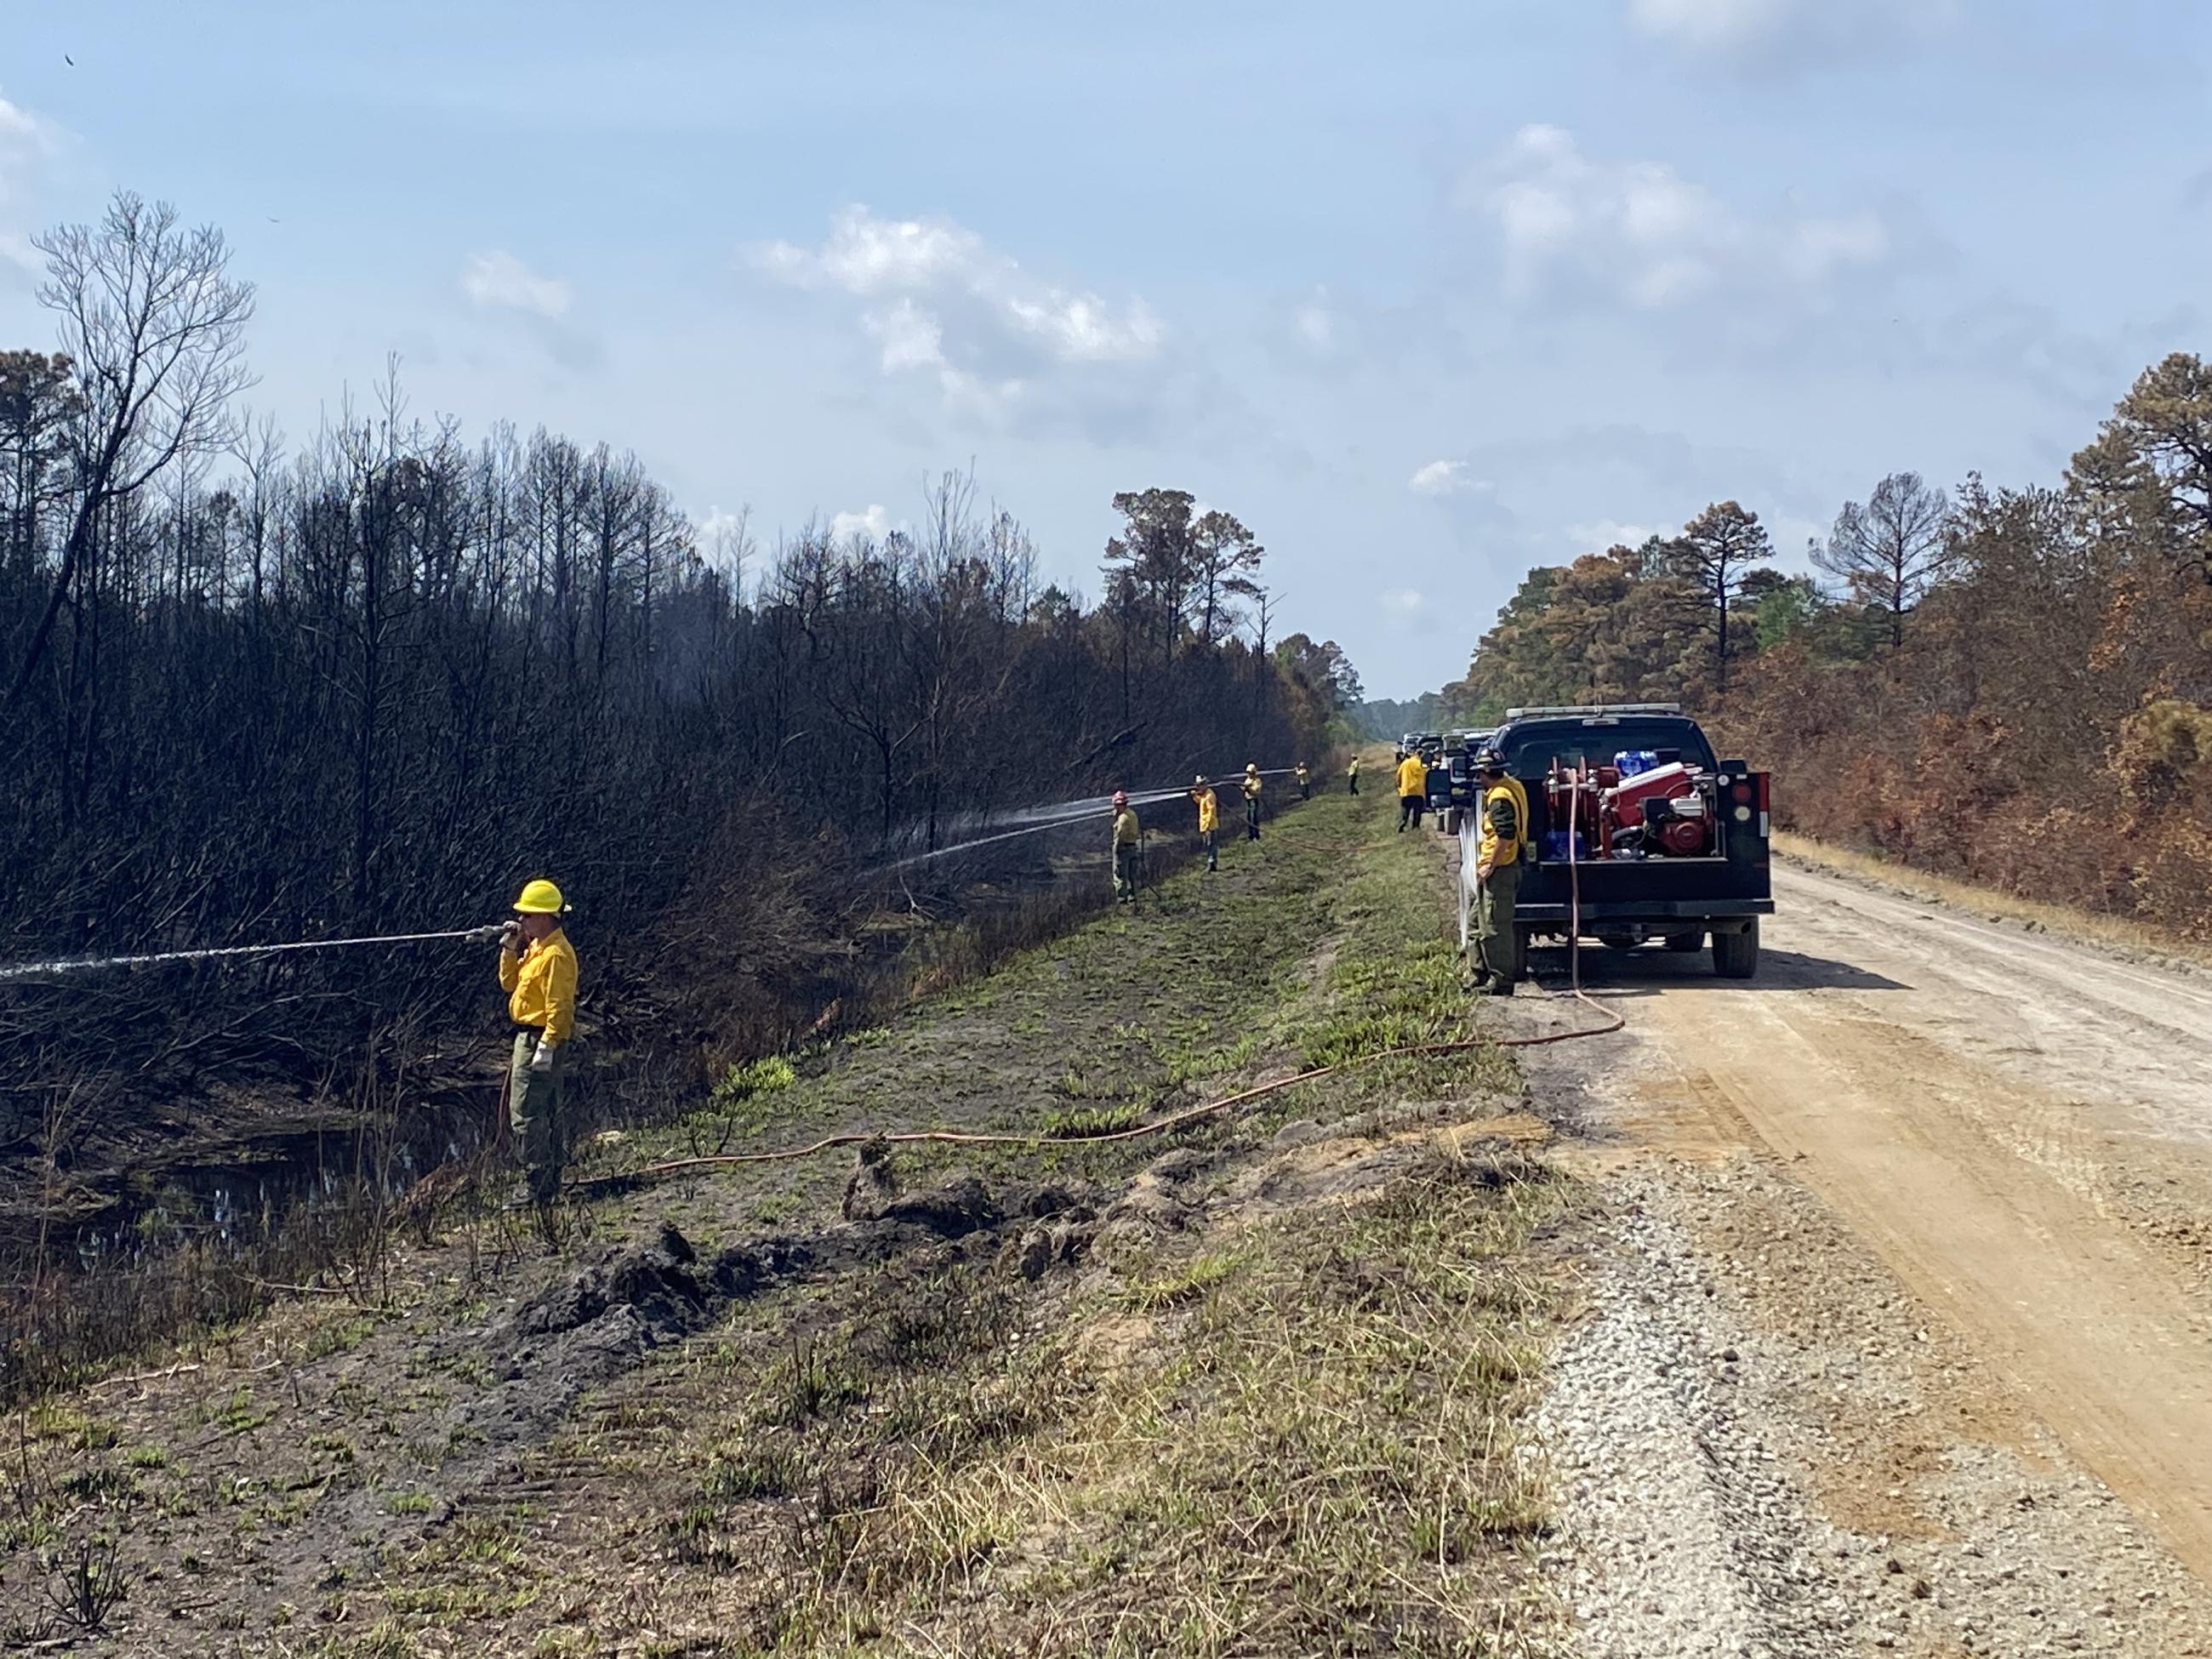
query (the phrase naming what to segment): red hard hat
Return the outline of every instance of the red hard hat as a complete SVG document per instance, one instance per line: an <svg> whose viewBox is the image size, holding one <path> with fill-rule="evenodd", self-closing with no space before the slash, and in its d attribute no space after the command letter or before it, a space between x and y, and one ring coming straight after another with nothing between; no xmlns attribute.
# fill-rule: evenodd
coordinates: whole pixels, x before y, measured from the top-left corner
<svg viewBox="0 0 2212 1659"><path fill-rule="evenodd" d="M1112 804L1117 806L1125 805L1128 803L1128 796L1125 791L1116 790L1112 798Z"/></svg>

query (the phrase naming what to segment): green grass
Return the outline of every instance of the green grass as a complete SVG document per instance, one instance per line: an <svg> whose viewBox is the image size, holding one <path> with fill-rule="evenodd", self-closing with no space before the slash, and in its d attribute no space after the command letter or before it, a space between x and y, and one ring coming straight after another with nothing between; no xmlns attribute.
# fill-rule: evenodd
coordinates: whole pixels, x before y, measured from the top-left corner
<svg viewBox="0 0 2212 1659"><path fill-rule="evenodd" d="M548 1493L537 1512L467 1504L428 1537L420 1524L468 1473L428 1474L475 1447L445 1415L495 1385L487 1360L435 1342L436 1322L329 1307L288 1328L318 1420L296 1419L300 1382L213 1386L168 1425L133 1412L119 1478L84 1472L64 1498L140 1503L185 1568L264 1621L278 1604L241 1583L254 1562L307 1557L311 1512L363 1563L352 1579L293 1586L289 1650L331 1656L442 1651L1035 1655L1497 1651L1499 1632L1539 1633L1526 1555L1542 1510L1514 1440L1557 1310L1534 1231L1571 1205L1571 1190L1533 1164L1453 1162L1421 1141L1436 1108L1476 1116L1516 1078L1500 1051L1362 1064L1160 1136L1108 1142L1115 1131L1309 1067L1480 1031L1448 942L1444 881L1433 842L1392 836L1384 804L1333 798L1278 821L1258 848L1228 847L1218 876L1187 866L1147 895L857 1036L730 1069L684 1119L596 1146L594 1173L683 1152L799 1142L842 1127L996 1127L1048 1146L898 1149L897 1176L911 1188L964 1166L986 1178L1095 1182L1098 1211L1164 1152L1195 1148L1179 1231L1133 1231L1125 1213L1076 1267L1020 1277L1026 1222L738 1301L708 1328L589 1392L549 1440L516 1450L516 1475ZM672 1215L703 1252L772 1230L805 1235L836 1216L848 1158L696 1176L578 1203L577 1232L604 1242ZM59 1407L33 1425L52 1456L114 1446L114 1426ZM520 1290L473 1262L442 1318L482 1321L486 1286ZM1332 1197L1298 1198L1299 1182L1369 1163L1379 1174ZM1322 1125L1322 1136L1274 1149L1273 1131L1292 1116ZM204 1468L191 1476L162 1461L156 1432Z"/></svg>
<svg viewBox="0 0 2212 1659"><path fill-rule="evenodd" d="M1041 1126L1043 1133L1051 1139L1079 1139L1110 1134L1130 1128L1143 1120L1143 1109L1134 1105L1049 1110L1046 1113Z"/></svg>
<svg viewBox="0 0 2212 1659"><path fill-rule="evenodd" d="M1289 1206L1116 1254L1104 1278L1041 1324L987 1259L915 1273L892 1267L805 1304L805 1335L770 1351L735 1419L701 1425L691 1488L663 1511L656 1536L720 1610L714 1626L735 1653L1212 1654L1258 1651L1539 1652L1552 1626L1529 1559L1544 1509L1516 1443L1557 1310L1547 1275L1531 1267L1534 1231L1571 1206L1572 1189L1525 1159L1472 1160L1362 1139L1350 1149L1398 1172L1358 1200ZM1073 1139L1045 1158L1109 1182L1173 1143L1079 1144L1234 1081L1475 1034L1431 847L1358 824L1340 798L1265 842L1267 878L1210 884L1190 871L1162 885L1162 905L1116 915L965 991L881 1044L924 1091L992 1042L1028 1059L1043 1133ZM1218 1119L1194 1137L1234 1161L1291 1112L1335 1122L1407 1097L1475 1103L1517 1085L1508 1055L1496 1050L1370 1064L1287 1091L1248 1118ZM717 1341L714 1376L742 1376L749 1349L734 1334ZM852 1084L836 1067L799 1091ZM1005 1168L1032 1174L1037 1156L1007 1153ZM915 1180L942 1160L902 1159Z"/></svg>
<svg viewBox="0 0 2212 1659"><path fill-rule="evenodd" d="M711 1097L715 1106L727 1111L763 1095L773 1094L791 1087L797 1079L794 1068L788 1059L778 1054L731 1066L713 1090Z"/></svg>

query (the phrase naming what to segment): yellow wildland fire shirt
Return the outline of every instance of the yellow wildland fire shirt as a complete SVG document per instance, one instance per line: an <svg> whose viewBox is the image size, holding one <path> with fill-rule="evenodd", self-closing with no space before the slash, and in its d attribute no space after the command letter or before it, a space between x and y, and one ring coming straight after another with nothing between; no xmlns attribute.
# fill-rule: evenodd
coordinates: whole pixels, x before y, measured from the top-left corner
<svg viewBox="0 0 2212 1659"><path fill-rule="evenodd" d="M1113 842L1116 847L1138 844L1142 837L1138 817L1133 810L1124 807L1115 816L1113 822Z"/></svg>
<svg viewBox="0 0 2212 1659"><path fill-rule="evenodd" d="M1493 869L1519 861L1528 822L1528 806L1526 789L1519 780L1508 775L1489 787L1485 794L1485 806L1479 847L1479 859Z"/></svg>
<svg viewBox="0 0 2212 1659"><path fill-rule="evenodd" d="M578 969L574 949L558 929L542 940L530 943L520 957L501 951L497 973L501 988L509 993L509 1014L516 1024L540 1028L547 1042L557 1046L568 1041L573 1030Z"/></svg>
<svg viewBox="0 0 2212 1659"><path fill-rule="evenodd" d="M1420 796L1425 794L1427 768L1418 755L1408 755L1397 769L1397 787L1400 797Z"/></svg>
<svg viewBox="0 0 2212 1659"><path fill-rule="evenodd" d="M1209 787L1202 790L1194 790L1192 793L1197 807L1197 829L1201 832L1218 830L1218 800L1213 790Z"/></svg>

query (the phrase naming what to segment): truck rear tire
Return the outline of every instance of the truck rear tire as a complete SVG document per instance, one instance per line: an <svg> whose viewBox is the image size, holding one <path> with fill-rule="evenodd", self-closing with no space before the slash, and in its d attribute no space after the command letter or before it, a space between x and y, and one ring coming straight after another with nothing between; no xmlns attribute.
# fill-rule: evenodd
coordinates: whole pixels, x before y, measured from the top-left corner
<svg viewBox="0 0 2212 1659"><path fill-rule="evenodd" d="M1690 954L1701 951L1705 945L1705 933L1700 932L1669 933L1664 937L1664 949L1670 953Z"/></svg>
<svg viewBox="0 0 2212 1659"><path fill-rule="evenodd" d="M1724 978L1748 980L1756 975L1759 950L1759 922L1755 917L1742 933L1714 933L1712 939L1716 975Z"/></svg>

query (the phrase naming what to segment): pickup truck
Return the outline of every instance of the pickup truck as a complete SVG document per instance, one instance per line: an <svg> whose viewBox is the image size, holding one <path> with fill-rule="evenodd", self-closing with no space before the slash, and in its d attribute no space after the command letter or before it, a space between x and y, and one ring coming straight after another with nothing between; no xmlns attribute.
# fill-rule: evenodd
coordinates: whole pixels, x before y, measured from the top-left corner
<svg viewBox="0 0 2212 1659"><path fill-rule="evenodd" d="M1760 917L1773 913L1770 872L1770 776L1741 760L1718 758L1699 726L1673 704L1628 704L1514 709L1491 740L1529 796L1529 858L1517 896L1516 963L1522 973L1532 939L1566 939L1571 924L1571 878L1578 883L1580 934L1626 950L1656 938L1670 951L1695 953L1710 939L1717 974L1747 980L1757 974Z"/></svg>
<svg viewBox="0 0 2212 1659"><path fill-rule="evenodd" d="M1431 767L1427 781L1428 802L1439 832L1456 836L1480 804L1480 784L1473 765L1474 757L1487 745L1492 734L1486 731L1469 731L1446 736L1443 757Z"/></svg>

